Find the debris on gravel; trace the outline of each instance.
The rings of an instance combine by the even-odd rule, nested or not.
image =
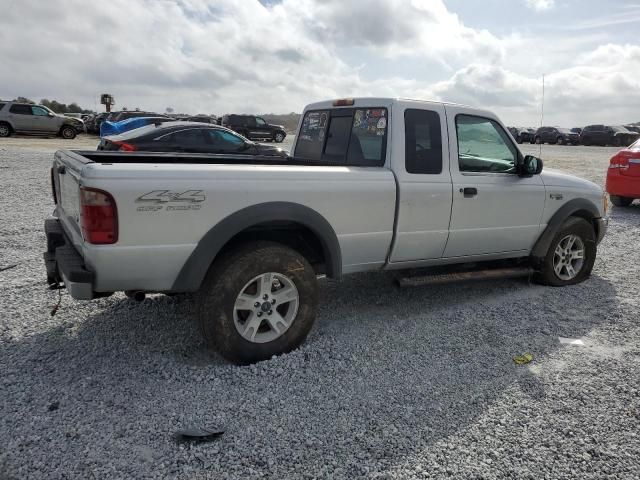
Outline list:
[[[0,479],[172,478],[191,479],[325,478],[329,479],[502,478],[640,478],[640,275],[640,205],[612,210],[609,232],[600,248],[592,279],[576,286],[553,288],[530,284],[525,280],[508,280],[407,289],[397,289],[390,274],[351,275],[342,282],[323,281],[318,322],[300,350],[254,365],[237,368],[204,349],[188,297],[149,296],[139,304],[119,294],[89,302],[75,302],[64,293],[56,317],[48,315],[59,294],[48,289],[41,253],[44,248],[43,220],[53,209],[47,174],[53,152],[0,145],[0,266],[17,265],[2,272],[0,302]],[[556,166],[601,183],[611,148],[546,147],[545,167]],[[188,425],[224,425],[225,434],[210,442],[175,442],[174,433]],[[513,357],[528,351],[535,360],[525,365],[514,365]],[[583,340],[580,348],[559,343],[558,337]]]

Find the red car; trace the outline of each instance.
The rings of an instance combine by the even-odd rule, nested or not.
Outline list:
[[[611,202],[617,206],[627,206],[631,204],[634,199],[640,199],[640,140],[615,154],[610,160],[610,164],[608,170],[606,184],[606,190],[610,196]]]

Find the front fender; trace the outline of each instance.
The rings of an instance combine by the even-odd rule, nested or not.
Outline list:
[[[546,255],[553,239],[564,223],[570,216],[576,216],[587,219],[593,225],[596,236],[596,239],[601,239],[605,232],[597,231],[605,224],[596,220],[600,219],[599,211],[596,205],[592,202],[586,199],[577,198],[569,201],[557,210],[548,223],[546,229],[542,233],[536,242],[531,252],[531,256],[536,259],[543,259]]]

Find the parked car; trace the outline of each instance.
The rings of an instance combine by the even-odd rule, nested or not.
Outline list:
[[[56,134],[66,139],[73,139],[80,132],[84,131],[84,124],[82,120],[68,117],[55,113],[45,106],[13,102],[0,102],[0,137],[7,137],[14,133],[25,134]]]
[[[263,118],[252,115],[246,115],[226,114],[221,119],[220,124],[237,132],[248,139],[255,140],[261,140],[274,141],[280,144],[286,137],[286,133],[283,126],[279,125],[272,125],[267,123]]]
[[[180,119],[181,121],[196,122],[212,124],[218,124],[217,119],[214,117],[203,115],[197,115],[195,116],[189,116],[181,118]]]
[[[606,186],[606,190],[610,197],[611,202],[615,205],[620,207],[629,206],[636,199],[640,199],[640,139],[630,146],[616,153],[610,160],[610,164],[607,173]]]
[[[296,348],[303,342],[314,322],[318,298],[317,275],[335,278],[357,272],[452,266],[448,272],[419,277],[398,274],[408,281],[440,282],[457,278],[483,278],[531,274],[542,284],[558,286],[577,284],[590,277],[598,245],[606,230],[606,199],[600,186],[564,173],[542,170],[542,160],[522,153],[497,117],[491,112],[453,104],[386,98],[328,100],[305,107],[291,158],[106,151],[89,152],[57,151],[52,168],[56,216],[44,222],[48,248],[44,259],[49,284],[64,283],[73,299],[89,299],[124,290],[131,298],[143,299],[145,292],[197,292],[195,311],[208,344],[233,362],[246,363],[264,360]],[[216,127],[197,125],[202,132],[221,132]],[[192,124],[184,124],[184,130],[197,128]],[[151,131],[169,127],[143,127]]]
[[[509,127],[510,132],[516,141],[516,142],[520,144],[525,143],[533,143],[534,139],[535,129],[530,128],[514,127]]]
[[[609,145],[616,146],[627,146],[634,142],[640,138],[640,134],[631,131],[621,126],[589,125],[584,128],[580,136],[581,143],[584,145],[598,145],[605,146]]]
[[[567,144],[575,145],[579,144],[579,134],[571,131],[570,129],[557,127],[541,127],[534,133],[534,143],[539,144],[543,144],[545,143],[562,145]]]
[[[637,133],[640,133],[640,125],[626,125],[623,127],[630,131]]]
[[[572,128],[571,127],[571,132],[575,133],[579,135],[580,135],[582,131],[582,128],[576,127]]]
[[[134,117],[116,122],[102,121],[100,129],[100,136],[102,137],[119,134],[151,124],[157,124],[175,121],[171,118],[163,116],[159,117]]]
[[[128,119],[132,118],[141,117],[161,117],[170,118],[165,115],[152,112],[136,111],[119,111],[121,112],[116,112],[114,116],[107,120],[113,122],[117,122]]]
[[[287,153],[278,147],[259,144],[251,141],[224,127],[196,122],[170,122],[159,124],[155,124],[129,131],[124,133],[103,138],[97,149],[102,150],[169,152],[209,153],[213,154],[232,153],[240,153],[244,155],[257,155],[286,157]]]

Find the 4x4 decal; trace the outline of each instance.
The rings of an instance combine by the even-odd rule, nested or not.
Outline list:
[[[154,190],[138,197],[135,201],[137,203],[147,203],[151,205],[137,207],[137,211],[152,212],[156,212],[161,210],[172,211],[199,210],[201,207],[200,203],[206,201],[206,196],[202,190],[188,190],[184,192],[173,192],[169,190]]]

